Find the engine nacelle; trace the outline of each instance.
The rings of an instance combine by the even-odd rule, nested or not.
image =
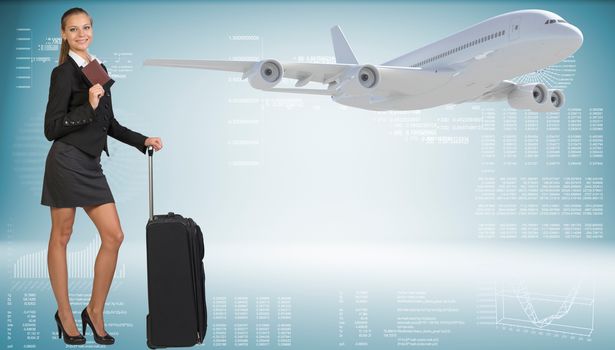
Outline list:
[[[528,109],[537,112],[556,112],[564,105],[565,99],[564,93],[560,90],[548,90],[544,84],[539,83],[537,84],[529,84],[518,86],[508,94],[508,102],[511,107],[518,109]]]
[[[558,110],[564,105],[565,101],[565,97],[564,93],[560,90],[550,90],[550,101],[553,107],[557,109]]]
[[[278,61],[271,59],[263,60],[255,63],[245,75],[246,75],[251,86],[256,89],[266,90],[274,87],[282,80],[284,73],[282,65]]]
[[[361,86],[367,89],[373,88],[378,84],[380,79],[378,70],[375,66],[367,65],[362,67],[361,67],[357,74],[357,78]]]
[[[344,94],[360,94],[368,92],[368,90],[373,89],[380,83],[380,75],[378,69],[372,65],[364,65],[355,68],[346,74],[341,80],[338,90],[342,90]]]
[[[529,109],[535,111],[537,111],[545,106],[548,100],[549,94],[547,87],[543,84],[537,83],[539,84],[528,84],[517,86],[508,94],[508,102],[511,107],[518,109]]]
[[[557,112],[563,105],[565,101],[565,96],[561,90],[548,90],[548,94],[546,99],[544,103],[540,106],[531,110],[539,112]]]

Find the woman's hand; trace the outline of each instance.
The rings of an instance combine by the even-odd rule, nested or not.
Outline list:
[[[105,92],[103,87],[99,84],[97,83],[89,89],[89,95],[88,99],[90,104],[94,110],[97,108],[101,97],[104,96]]]
[[[144,143],[145,146],[151,146],[153,147],[155,151],[159,151],[163,146],[161,138],[157,137],[150,137],[146,139]]]

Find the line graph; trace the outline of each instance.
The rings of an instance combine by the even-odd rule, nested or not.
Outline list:
[[[526,285],[522,282],[517,294],[517,298],[529,320],[536,326],[540,328],[543,328],[549,325],[555,320],[559,320],[568,314],[576,298],[579,289],[579,285],[574,286],[565,299],[556,313],[543,318],[539,319],[535,309]]]
[[[531,292],[526,283],[522,281],[516,286],[509,288],[496,288],[496,325],[533,329],[545,332],[551,332],[590,337],[594,329],[594,316],[595,296],[593,288],[589,289],[580,282],[574,283],[566,295],[544,294]]]

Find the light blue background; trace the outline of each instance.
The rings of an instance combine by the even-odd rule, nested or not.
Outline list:
[[[254,297],[292,296],[293,349],[337,348],[339,296],[341,290],[349,301],[356,291],[369,291],[370,349],[394,348],[395,341],[382,337],[383,329],[395,328],[396,291],[415,290],[446,299],[455,299],[459,311],[449,317],[466,322],[439,338],[440,349],[480,348],[601,349],[614,342],[613,281],[614,264],[610,186],[609,138],[612,134],[612,67],[613,3],[603,2],[383,2],[207,2],[16,2],[0,4],[2,76],[0,113],[0,211],[2,258],[2,297],[12,294],[15,300],[29,290],[38,294],[38,349],[64,346],[52,337],[54,301],[46,279],[19,280],[12,278],[14,263],[26,254],[46,250],[50,221],[47,207],[39,206],[44,160],[50,144],[43,136],[42,127],[51,71],[58,53],[33,51],[35,57],[52,57],[50,62],[33,62],[31,89],[15,89],[15,28],[31,28],[33,47],[59,35],[59,19],[64,10],[76,5],[86,8],[94,18],[95,37],[90,50],[110,66],[119,53],[130,53],[120,61],[134,67],[113,86],[115,114],[121,123],[144,134],[163,137],[165,149],[156,155],[156,213],[172,211],[193,217],[205,231],[208,303],[215,296],[249,296],[251,328],[254,324]],[[480,132],[457,133],[471,138],[468,145],[423,145],[392,137],[386,123],[378,122],[389,115],[341,107],[321,96],[277,95],[254,90],[245,82],[228,81],[236,74],[142,66],[144,58],[227,59],[234,57],[275,58],[282,62],[296,61],[298,56],[333,56],[328,28],[340,24],[360,62],[378,64],[497,14],[525,8],[542,8],[559,14],[582,30],[586,41],[575,55],[576,75],[566,91],[567,108],[604,108],[605,166],[575,168],[534,168],[528,171],[535,176],[604,176],[604,238],[596,240],[477,240],[474,192],[480,169]],[[126,237],[120,256],[127,278],[115,280],[109,301],[123,302],[127,315],[108,315],[106,321],[131,323],[133,327],[116,329],[119,349],[144,347],[146,303],[145,252],[145,223],[147,219],[146,158],[133,149],[110,140],[111,158],[103,157],[103,167],[114,192]],[[478,291],[485,286],[522,281],[546,294],[565,295],[577,281],[595,292],[595,329],[590,339],[571,340],[476,324]],[[97,231],[80,210],[69,250],[78,251],[91,243]],[[421,112],[421,118],[476,115],[470,104],[451,109],[443,107]],[[19,349],[27,343],[16,321],[12,340],[1,339]],[[242,128],[228,123],[231,119],[259,119],[256,127]],[[89,293],[88,279],[71,283],[71,292]],[[228,145],[234,139],[259,139],[257,147]],[[232,35],[257,35],[258,41],[228,40]],[[232,310],[229,306],[228,348],[232,348]],[[229,99],[257,98],[256,103],[232,104]],[[234,161],[257,161],[259,166],[234,166]],[[352,322],[352,303],[345,308],[347,325]],[[354,330],[348,325],[346,343],[351,347]],[[481,107],[507,108],[505,102]],[[21,308],[15,308],[14,321],[20,320]],[[5,329],[5,301],[0,329]],[[250,327],[250,348],[255,347]]]

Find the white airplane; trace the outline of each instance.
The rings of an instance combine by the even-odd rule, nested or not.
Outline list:
[[[345,105],[370,110],[414,110],[473,101],[507,101],[512,108],[543,112],[558,111],[564,103],[564,93],[560,90],[550,90],[542,83],[520,85],[508,80],[521,75],[539,70],[564,60],[579,49],[583,41],[583,36],[580,30],[555,13],[542,10],[522,10],[493,17],[445,38],[379,65],[359,64],[339,26],[332,27],[331,32],[336,60],[336,64],[312,63],[281,63],[273,59],[255,61],[193,60],[153,59],[144,61],[144,65],[193,68],[239,72],[256,89],[277,92],[329,95],[333,101]],[[283,78],[296,79],[295,88],[276,87]],[[324,89],[302,88],[312,81],[326,85]]]

